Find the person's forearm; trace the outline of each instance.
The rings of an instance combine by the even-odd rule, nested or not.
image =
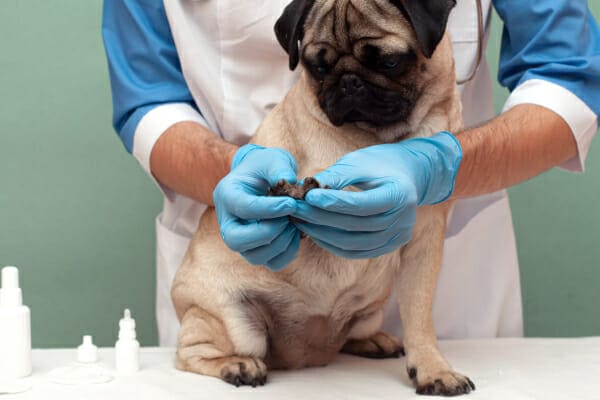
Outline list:
[[[566,122],[554,112],[542,107],[528,104],[518,106],[479,127],[472,128],[456,135],[463,149],[463,160],[457,176],[453,198],[463,198],[489,193],[515,185],[538,175],[577,156],[577,145],[570,129]]]
[[[203,126],[194,122],[181,122],[171,127],[162,135],[153,148],[151,155],[151,171],[155,178],[162,184],[179,193],[206,204],[213,204],[212,194],[217,184],[230,170],[231,162],[238,147],[225,141]]]

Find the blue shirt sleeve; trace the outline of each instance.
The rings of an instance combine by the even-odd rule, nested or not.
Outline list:
[[[541,79],[560,85],[574,94],[584,102],[598,115],[600,114],[600,32],[598,25],[590,11],[585,0],[493,0],[494,5],[504,24],[500,59],[499,74],[500,83],[512,90],[525,81],[532,79]]]
[[[191,94],[182,74],[178,56],[164,8],[162,0],[104,0],[102,33],[109,66],[113,103],[113,125],[128,151],[133,152],[133,139],[137,125],[144,115],[157,106],[168,103],[187,103],[196,108]]]

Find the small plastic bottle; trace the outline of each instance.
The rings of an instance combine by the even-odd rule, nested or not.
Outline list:
[[[17,267],[4,267],[2,271],[2,284],[0,290],[0,380],[12,379],[25,377],[30,375],[32,371],[31,340],[30,315],[30,309],[22,304],[22,292],[19,286],[19,275]]]
[[[93,337],[90,335],[83,336],[83,340],[82,344],[78,347],[77,352],[77,362],[84,364],[92,364],[98,362],[98,348],[93,343]]]
[[[115,359],[117,372],[121,374],[131,374],[137,372],[139,369],[139,353],[140,345],[136,338],[135,320],[131,318],[131,314],[129,309],[124,310],[124,316],[119,323],[119,338],[115,346]]]

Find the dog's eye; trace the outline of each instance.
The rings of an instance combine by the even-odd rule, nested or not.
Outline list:
[[[326,77],[332,73],[339,58],[337,50],[325,43],[319,42],[316,43],[312,43],[307,46],[304,51],[303,58],[304,66],[317,81],[322,82],[324,81]]]
[[[329,69],[327,67],[323,66],[319,66],[317,67],[316,68],[316,72],[320,75],[326,75],[329,71]]]
[[[400,65],[402,56],[397,55],[392,55],[394,56],[389,56],[384,58],[380,61],[379,66],[382,69],[387,70],[391,70],[396,68]]]
[[[416,53],[410,51],[406,53],[398,53],[386,56],[379,59],[377,65],[380,70],[391,73],[395,74],[399,74],[404,72],[414,64],[416,60]]]
[[[321,64],[313,64],[310,68],[312,75],[319,81],[323,81],[327,75],[331,72],[331,68],[327,65]]]
[[[386,69],[393,69],[397,67],[399,63],[398,60],[386,60],[382,65],[383,68]]]

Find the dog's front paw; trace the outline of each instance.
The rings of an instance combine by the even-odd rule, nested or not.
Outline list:
[[[226,382],[236,386],[237,387],[244,385],[255,387],[264,385],[267,380],[267,368],[263,361],[257,358],[245,357],[232,357],[221,369],[220,374],[221,378]]]
[[[407,370],[409,377],[416,386],[416,393],[424,395],[455,396],[469,393],[475,390],[475,384],[467,377],[451,370],[441,370],[430,372],[419,370],[418,368],[408,366]]]
[[[320,184],[316,179],[311,177],[304,178],[303,185],[291,184],[285,180],[281,180],[274,186],[269,189],[268,194],[270,196],[286,196],[291,197],[297,200],[303,200],[308,192],[314,189],[321,188]]]

